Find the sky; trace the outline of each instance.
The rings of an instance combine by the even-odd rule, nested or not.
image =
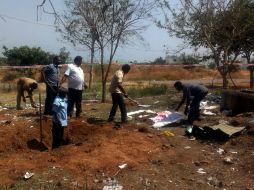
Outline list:
[[[89,60],[89,54],[87,50],[83,49],[78,49],[74,47],[69,43],[62,40],[60,33],[56,32],[54,26],[54,18],[52,15],[48,15],[39,11],[37,22],[37,6],[44,0],[0,0],[0,54],[3,51],[2,46],[4,45],[10,48],[26,45],[30,47],[40,47],[45,51],[55,53],[59,52],[60,48],[65,47],[71,53],[71,57],[75,57],[77,55],[81,55],[85,60]],[[166,31],[158,28],[154,25],[150,25],[142,35],[145,39],[145,43],[138,42],[127,45],[118,49],[115,56],[115,60],[126,62],[135,61],[141,62],[152,61],[159,57],[165,58],[166,50],[173,53],[181,43],[181,40],[174,38],[170,38]],[[64,0],[53,0],[54,6],[60,10],[64,8]]]

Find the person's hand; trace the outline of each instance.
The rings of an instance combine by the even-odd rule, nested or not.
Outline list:
[[[124,95],[125,98],[128,98],[128,94],[126,92]]]

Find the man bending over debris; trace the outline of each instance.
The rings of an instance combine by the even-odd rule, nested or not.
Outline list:
[[[205,96],[207,95],[208,91],[208,90],[205,86],[197,84],[196,85],[192,84],[183,84],[182,82],[179,81],[175,82],[174,87],[179,91],[183,91],[183,96],[181,101],[176,109],[177,112],[185,101],[186,99],[186,105],[184,113],[186,115],[188,114],[188,120],[189,124],[193,125],[194,120],[200,120],[200,115],[199,111],[200,103]],[[188,112],[188,108],[190,104],[190,106],[189,115]]]
[[[127,98],[128,96],[128,95],[122,85],[123,79],[125,74],[126,75],[130,70],[130,65],[126,64],[124,65],[123,65],[121,70],[116,71],[111,81],[110,88],[110,90],[109,88],[112,98],[112,106],[108,120],[108,122],[114,121],[114,119],[118,106],[119,106],[121,114],[121,120],[122,122],[126,122],[127,120],[127,114],[124,100],[123,96]]]
[[[33,79],[25,77],[20,77],[17,81],[17,103],[16,107],[18,111],[19,110],[22,109],[21,104],[21,97],[23,98],[23,102],[26,102],[26,98],[24,94],[24,91],[27,91],[29,99],[30,99],[31,105],[31,106],[35,108],[37,107],[33,99],[33,90],[37,88],[38,87],[38,83]]]

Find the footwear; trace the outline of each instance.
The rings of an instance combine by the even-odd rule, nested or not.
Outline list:
[[[124,120],[123,118],[121,122],[123,123],[127,123],[133,119],[130,118],[125,118]]]
[[[113,122],[114,120],[114,118],[108,118],[107,122],[108,121],[109,122]]]
[[[116,123],[114,127],[116,129],[121,129],[122,127],[120,123]]]

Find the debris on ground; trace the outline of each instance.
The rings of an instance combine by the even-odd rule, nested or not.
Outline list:
[[[220,140],[226,140],[232,136],[238,134],[246,128],[244,127],[235,127],[225,124],[219,124],[217,125],[208,126],[204,125],[203,127],[195,126],[197,125],[192,126],[188,126],[186,129],[186,133],[189,135],[193,135],[197,137],[204,138],[212,138]]]
[[[173,123],[178,122],[186,117],[181,113],[177,112],[165,111],[161,111],[163,112],[159,112],[158,111],[157,116],[150,118],[154,123],[153,123],[152,127],[156,128],[160,128]]]
[[[35,173],[30,172],[26,172],[23,177],[25,181],[26,180],[27,180],[31,178],[34,174]]]
[[[122,190],[123,188],[123,186],[119,185],[117,180],[115,179],[109,179],[103,182],[107,184],[103,187],[103,190]]]

